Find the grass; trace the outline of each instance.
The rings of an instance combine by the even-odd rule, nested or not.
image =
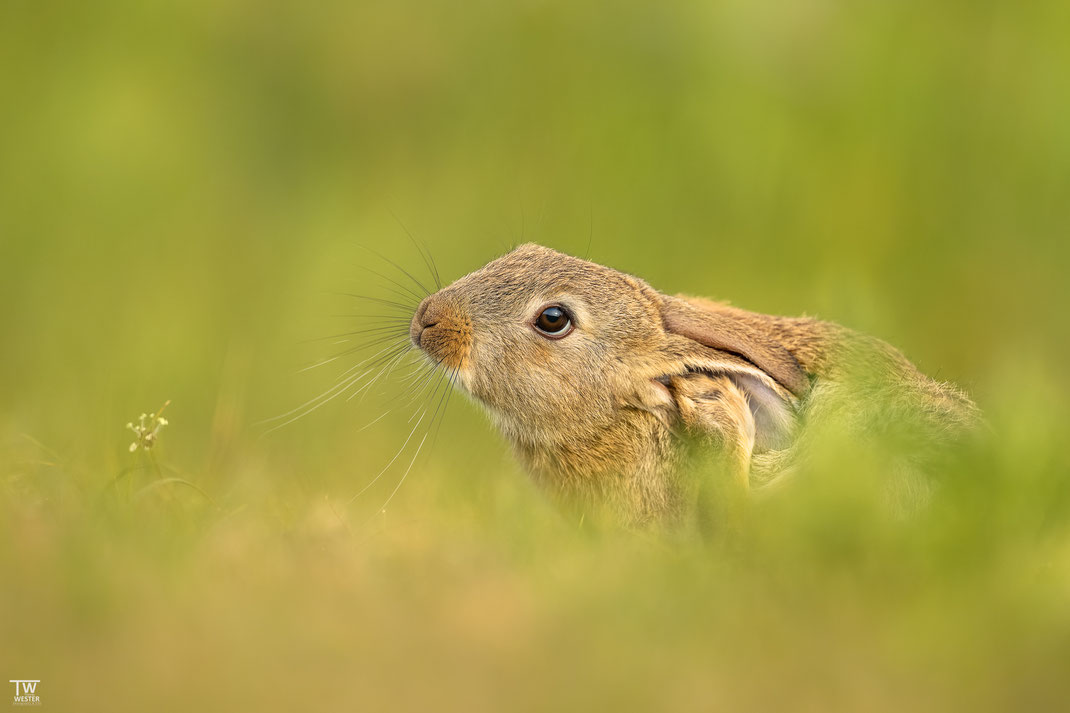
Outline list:
[[[1069,696],[1070,463],[1066,454],[1067,256],[1065,199],[1070,181],[1065,2],[836,4],[499,3],[463,9],[444,3],[246,5],[205,1],[152,7],[112,0],[58,12],[42,4],[8,3],[0,16],[0,340],[0,675],[33,679],[48,710],[281,710],[294,708],[416,710],[1058,710]],[[521,240],[539,241],[642,276],[663,291],[707,295],[763,312],[816,315],[888,339],[929,373],[965,386],[984,411],[992,433],[944,471],[930,506],[908,519],[884,508],[881,443],[822,450],[794,489],[755,504],[738,536],[710,541],[685,533],[626,533],[555,512],[528,483],[475,405],[453,397],[438,432],[391,501],[405,457],[356,500],[409,434],[411,406],[373,422],[400,387],[395,377],[363,400],[338,399],[266,437],[256,424],[326,390],[356,356],[300,372],[346,346],[307,340],[373,326],[379,310],[336,294],[350,291],[392,300],[392,286],[364,270],[398,274],[359,246],[371,247],[422,279],[427,273],[392,213],[431,247],[444,280],[456,278]],[[130,452],[130,418],[172,399],[153,449]]]
[[[509,460],[472,461],[455,422],[443,426],[442,447],[418,463],[411,483],[387,511],[316,474],[282,471],[254,431],[230,444],[225,475],[179,469],[167,438],[187,428],[180,401],[171,406],[170,425],[151,451],[127,452],[115,428],[119,468],[111,480],[31,438],[14,439],[5,458],[0,566],[8,583],[1,591],[5,671],[41,680],[42,700],[60,710],[286,709],[311,705],[409,710],[679,709],[910,710],[1056,710],[1066,696],[1065,662],[1070,654],[1070,487],[1057,435],[1066,407],[1047,399],[1043,385],[1020,380],[986,405],[993,433],[943,474],[931,504],[907,518],[885,505],[886,472],[871,443],[820,451],[791,488],[755,502],[744,528],[730,537],[701,538],[687,532],[629,532],[566,518],[540,499]]]
[[[129,498],[107,489],[78,488],[63,464],[31,461],[40,446],[28,443],[25,460],[5,473],[4,549],[5,667],[41,678],[44,700],[60,709],[281,709],[304,705],[493,710],[558,708],[681,709],[710,706],[743,709],[851,710],[1056,709],[1066,694],[1064,661],[1070,652],[1068,492],[1061,457],[1039,431],[1035,440],[983,446],[943,485],[931,506],[911,519],[893,518],[874,496],[879,473],[832,456],[806,485],[756,506],[746,532],[730,542],[594,529],[558,518],[505,466],[471,501],[457,497],[448,474],[429,463],[404,502],[366,525],[334,497],[292,487],[266,493],[253,482],[228,488],[219,503],[144,469],[132,475],[151,482]],[[1027,402],[1009,404],[1014,419]]]

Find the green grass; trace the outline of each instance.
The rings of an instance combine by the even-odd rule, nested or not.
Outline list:
[[[206,2],[152,7],[117,0],[67,8],[13,2],[0,9],[0,636],[0,679],[35,678],[47,710],[763,710],[844,711],[1057,710],[1070,696],[1070,458],[1066,455],[1070,156],[1067,3],[688,3],[339,4]],[[930,507],[899,519],[880,502],[888,474],[870,443],[821,453],[789,492],[757,503],[737,537],[708,541],[683,533],[628,533],[565,517],[540,498],[475,405],[454,395],[440,430],[386,507],[410,455],[354,500],[406,440],[411,405],[368,427],[401,387],[347,403],[341,398],[269,435],[257,423],[323,392],[355,357],[299,373],[341,346],[307,340],[366,326],[369,309],[337,293],[389,294],[362,266],[397,275],[359,246],[374,247],[424,280],[427,274],[392,213],[431,247],[444,278],[454,279],[522,240],[536,240],[642,276],[660,290],[706,295],[764,312],[817,315],[890,340],[930,374],[962,384],[984,409],[992,434],[944,472]],[[168,425],[151,451],[130,452],[126,423],[168,401]]]

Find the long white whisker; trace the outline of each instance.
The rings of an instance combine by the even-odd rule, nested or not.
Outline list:
[[[411,470],[435,424],[435,418],[439,415],[441,407],[448,399],[450,392],[449,386],[440,398],[439,403],[434,412],[426,430],[408,466],[395,487],[381,507],[379,508],[378,512],[384,512],[386,508],[392,500],[406,479]],[[445,379],[438,381],[440,387]],[[434,392],[430,398],[434,400]],[[424,417],[421,415],[421,422]]]
[[[411,398],[406,402],[398,406],[393,406],[389,407],[379,416],[370,422],[361,427],[358,432],[362,431],[370,427],[391,413],[400,408],[406,408],[410,405],[420,396],[422,389],[416,389]],[[414,376],[428,366],[425,362],[418,364],[416,369],[410,372],[410,377]],[[403,398],[413,391],[414,383],[397,398]],[[432,367],[426,374],[429,378],[435,373]]]
[[[453,393],[455,382],[455,378],[457,375],[457,369],[453,369],[450,374],[446,390],[444,394],[444,403],[442,404],[441,417],[439,417],[439,413],[437,409],[431,420],[431,425],[434,429],[434,434],[432,438],[432,450],[442,423],[445,419],[445,415],[451,397]],[[435,424],[436,417],[438,420],[437,426]]]
[[[405,374],[399,378],[399,383],[404,384],[408,383],[421,373],[426,366],[428,366],[427,362],[420,360],[411,365],[413,368]]]
[[[262,433],[261,438],[311,413],[332,400],[346,391],[370,373],[375,368],[374,365],[362,373],[352,376],[333,386],[321,394],[298,407],[280,416],[261,421],[260,425],[286,418],[292,415],[294,416]]]
[[[297,373],[302,373],[336,361],[345,355],[340,354],[335,356],[325,359],[311,365],[302,368],[297,371]],[[334,344],[343,343],[341,342],[337,342]],[[344,342],[349,340],[343,340]]]
[[[384,353],[400,347],[406,340],[398,339],[397,341],[388,345],[379,351],[367,358],[360,361],[347,369],[339,375],[338,380],[339,382],[348,376],[348,375],[369,361]]]
[[[402,398],[407,395],[413,384],[418,382],[426,374],[435,370],[435,365],[427,360],[421,358],[414,361],[412,365],[412,369],[399,379],[402,385],[408,384],[407,388],[399,395]]]
[[[436,370],[432,368],[420,375],[418,380],[413,382],[398,398],[401,399],[411,396],[407,402],[401,408],[405,408],[410,405],[423,395],[428,385],[432,380],[436,374]]]
[[[369,382],[352,393],[346,400],[348,402],[362,392],[366,393],[369,388],[376,383],[381,376],[394,364],[399,360],[403,358],[407,352],[407,350],[402,352],[385,363],[379,371]]]
[[[435,384],[434,389],[430,392],[430,396],[426,399],[429,403],[434,401],[434,399],[438,392],[438,390],[441,386],[443,382],[443,378],[440,378]],[[410,416],[409,423],[413,419]]]
[[[320,362],[301,369],[298,373],[310,370],[357,352],[384,344],[387,344],[386,349],[408,342],[408,335],[407,334],[390,334],[380,335],[360,344],[342,351]],[[343,376],[351,370],[343,373]]]
[[[331,389],[308,403],[312,405],[299,412],[291,418],[276,425],[265,431],[260,437],[262,438],[308,415],[343,393],[364,375],[353,376],[350,380],[335,386]]]
[[[422,421],[427,411],[426,408],[414,426],[402,446],[393,457],[379,473],[345,504],[348,505],[355,501],[361,495],[374,485],[399,457],[404,450]]]
[[[398,483],[381,507],[379,508],[378,512],[383,512],[389,504],[404,482],[412,468],[429,434],[425,432],[423,438],[417,448],[409,465],[406,469]]]
[[[393,409],[387,409],[377,418],[358,429],[358,433],[363,431],[370,427],[379,421],[393,411]]]
[[[388,368],[381,378],[385,379],[389,379],[391,375],[394,371],[404,360],[408,356],[413,352],[410,348],[404,351],[395,359],[390,363]],[[361,400],[363,400],[362,396]]]

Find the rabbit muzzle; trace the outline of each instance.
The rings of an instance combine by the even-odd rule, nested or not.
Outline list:
[[[471,322],[459,304],[448,295],[440,292],[427,297],[421,302],[413,316],[409,332],[412,343],[423,351],[436,363],[454,369],[460,369],[465,366],[471,350],[472,328]]]

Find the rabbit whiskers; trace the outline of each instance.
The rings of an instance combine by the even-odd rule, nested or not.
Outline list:
[[[329,388],[293,409],[259,423],[272,424],[261,437],[291,424],[344,395],[347,402],[357,399],[359,403],[378,385],[400,371],[397,381],[402,390],[391,398],[392,403],[379,415],[359,428],[358,432],[364,431],[397,411],[416,405],[407,422],[411,426],[401,446],[376,475],[344,503],[350,505],[376,485],[410,449],[412,454],[398,481],[372,517],[381,514],[400,490],[428,442],[433,444],[445,415],[457,375],[456,368],[438,368],[441,363],[418,354],[410,339],[411,316],[422,301],[432,293],[427,284],[397,263],[370,248],[358,246],[399,272],[397,279],[364,265],[358,267],[380,279],[384,295],[343,293],[337,295],[356,300],[372,307],[371,314],[339,315],[361,320],[361,328],[324,336],[312,341],[331,341],[332,346],[345,346],[342,350],[302,368],[298,373],[308,372],[337,362],[351,355],[374,349],[373,353],[342,371]],[[436,290],[442,286],[436,263],[429,250],[394,216],[418,252]]]

